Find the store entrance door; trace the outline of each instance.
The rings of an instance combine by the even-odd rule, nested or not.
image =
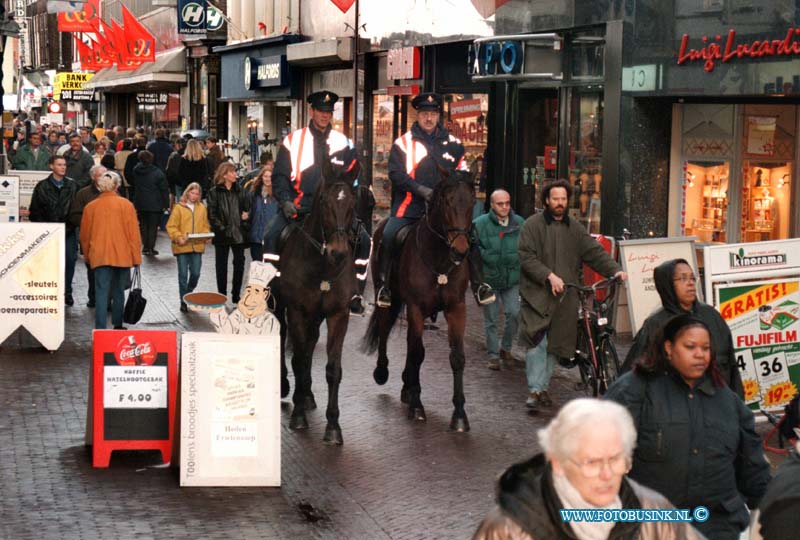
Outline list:
[[[556,89],[520,89],[518,103],[517,148],[516,173],[516,194],[515,211],[523,217],[533,214],[536,208],[542,207],[539,197],[541,186],[547,180],[557,178],[558,115],[558,95]]]

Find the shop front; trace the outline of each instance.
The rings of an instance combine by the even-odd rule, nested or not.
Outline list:
[[[253,166],[261,152],[268,151],[275,155],[281,139],[298,125],[299,103],[302,87],[302,74],[288,64],[286,52],[287,45],[300,41],[300,36],[289,34],[213,48],[213,52],[220,54],[221,70],[221,94],[220,101],[229,103],[228,137],[232,145],[240,150],[240,156],[248,155],[242,161],[248,166]]]

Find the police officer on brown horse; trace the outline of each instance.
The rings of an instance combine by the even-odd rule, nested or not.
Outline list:
[[[391,267],[393,243],[397,232],[404,227],[415,223],[426,214],[426,205],[432,198],[434,187],[442,180],[440,168],[450,172],[467,169],[464,157],[465,150],[460,140],[449,133],[440,122],[443,98],[437,93],[421,93],[412,100],[412,106],[417,110],[417,118],[411,129],[394,142],[389,157],[388,172],[392,185],[392,200],[391,215],[384,229],[380,247],[376,285],[377,290],[376,305],[380,308],[391,307],[391,293],[389,287],[389,272]],[[468,257],[471,287],[479,305],[491,304],[495,299],[494,291],[484,282],[481,257],[473,234],[471,238],[471,248]]]
[[[279,267],[278,242],[282,231],[290,223],[300,221],[311,212],[314,194],[322,178],[322,160],[329,160],[336,169],[348,171],[357,164],[357,156],[354,146],[344,134],[332,129],[331,122],[334,106],[339,98],[337,94],[325,90],[309,94],[307,100],[310,105],[310,121],[308,126],[291,133],[284,138],[277,155],[272,176],[273,192],[280,206],[280,210],[267,227],[264,240],[264,260]],[[371,247],[370,238],[364,227],[354,223],[353,227],[356,239],[354,251],[358,292],[351,300],[350,308],[353,313],[362,314],[364,310],[362,299]]]

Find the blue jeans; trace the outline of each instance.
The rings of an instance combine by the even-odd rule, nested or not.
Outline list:
[[[78,233],[77,229],[68,229],[65,233],[65,295],[71,295],[73,291],[72,285],[75,269],[78,253]]]
[[[202,261],[202,254],[193,252],[191,253],[185,253],[177,254],[178,272],[178,280],[180,300],[183,303],[183,297],[187,294],[193,292],[197,285],[200,276]]]
[[[547,349],[548,339],[546,334],[537,346],[528,350],[525,355],[527,384],[530,392],[540,392],[548,389],[550,380],[552,376],[557,360],[556,355],[547,353]]]
[[[130,269],[121,267],[99,266],[94,269],[96,302],[95,329],[105,329],[107,324],[107,313],[108,299],[112,298],[112,323],[115,328],[123,325],[123,312],[125,300],[124,291],[125,287],[129,285],[130,277]]]
[[[515,285],[507,289],[494,291],[499,301],[483,306],[484,322],[488,354],[489,358],[497,358],[499,354],[497,330],[497,320],[500,308],[500,301],[503,305],[505,321],[501,349],[510,352],[513,345],[513,340],[518,330],[518,318],[520,307],[519,286]]]

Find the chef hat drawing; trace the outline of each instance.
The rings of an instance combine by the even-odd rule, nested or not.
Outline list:
[[[267,289],[269,283],[277,274],[277,269],[272,264],[254,261],[250,265],[248,280],[248,284],[260,286]]]

